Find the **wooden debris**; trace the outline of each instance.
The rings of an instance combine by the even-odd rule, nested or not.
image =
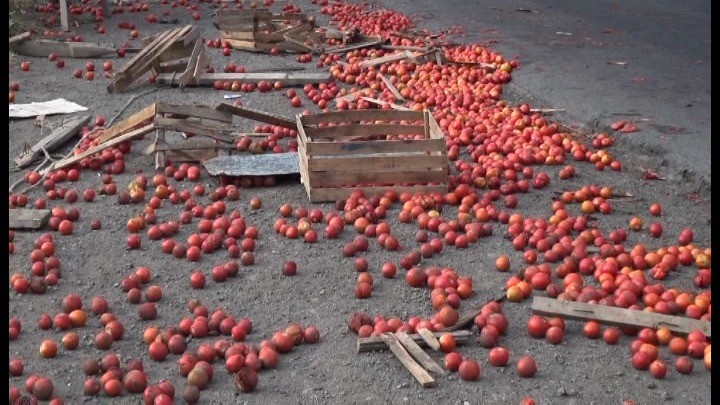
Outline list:
[[[329,82],[332,78],[330,72],[312,72],[295,71],[291,72],[273,72],[261,73],[257,72],[249,73],[199,73],[194,78],[194,82],[187,85],[202,86],[213,86],[216,81],[227,82],[236,81],[242,83],[257,83],[261,81],[267,81],[272,83],[279,82],[284,86],[301,86],[307,84],[315,84]],[[164,73],[157,76],[156,81],[157,85],[179,85],[180,81],[176,74],[168,73]]]
[[[339,101],[343,100],[349,102],[356,101],[364,96],[375,96],[375,91],[369,88],[365,88],[360,90],[350,93],[340,97],[335,98],[335,101]]]
[[[160,102],[155,103],[156,109],[156,114],[169,114],[170,117],[179,118],[184,118],[193,117],[202,119],[218,121],[230,124],[233,120],[232,114],[228,112],[205,106],[178,105]]]
[[[32,36],[30,32],[24,32],[9,38],[9,45],[11,49],[12,49],[14,45],[19,44],[25,41],[30,40]]]
[[[358,338],[357,343],[357,352],[362,353],[366,352],[388,350],[388,346],[383,340],[378,337],[369,337],[365,338]],[[452,332],[435,332],[434,337],[439,338],[446,333],[450,333],[455,337],[457,345],[463,345],[469,343],[474,336],[472,332],[464,330],[460,330]],[[409,337],[421,347],[429,347],[420,334],[410,334]]]
[[[60,0],[59,3],[61,27],[62,31],[67,32],[69,31],[68,15],[67,0]]]
[[[533,313],[545,316],[558,316],[566,319],[583,321],[594,320],[602,324],[618,326],[643,327],[656,329],[663,327],[677,334],[687,335],[694,330],[701,330],[709,339],[711,335],[711,322],[679,316],[674,316],[657,313],[606,306],[598,304],[594,305],[581,302],[559,300],[535,296],[531,308]]]
[[[440,349],[439,341],[431,331],[425,328],[421,328],[416,331],[421,337],[426,344],[431,348],[436,351]]]
[[[406,101],[405,100],[396,87],[390,81],[390,80],[380,73],[378,73],[378,75],[388,89],[398,101],[402,102]]]
[[[310,52],[321,53],[323,44],[320,39],[315,33],[315,25],[305,14],[297,13],[274,14],[265,9],[238,10],[230,9],[221,9],[216,16],[215,23],[220,32],[220,38],[234,48],[248,51],[270,53],[274,49],[286,52],[294,52],[305,53]]]
[[[399,332],[394,334],[397,339],[409,354],[410,353],[415,360],[428,371],[442,375],[446,375],[448,372],[435,362],[415,341],[410,338],[408,334],[401,332]]]
[[[442,332],[452,332],[460,330],[468,325],[473,322],[476,317],[482,312],[482,306],[476,310],[461,316],[455,324],[450,326],[443,329]],[[492,299],[486,302],[483,306],[488,303],[493,302],[502,302],[506,299],[506,295],[503,291],[503,294],[497,296],[497,298]]]
[[[156,104],[151,104],[143,109],[120,122],[108,128],[106,128],[101,136],[97,138],[98,145],[102,144],[130,130],[143,124],[144,123],[154,119],[156,114]]]
[[[483,69],[486,69],[492,72],[496,70],[498,68],[493,64],[481,62],[464,61],[452,60],[445,60],[445,63],[452,64],[459,64],[479,67]]]
[[[43,209],[32,209],[17,208],[9,210],[9,229],[27,229],[34,230],[42,228],[47,222],[51,214],[51,210]]]
[[[348,45],[343,45],[332,47],[326,48],[325,51],[327,53],[343,53],[358,49],[377,46],[383,44],[385,40],[379,37],[372,37],[361,35],[357,41],[359,42]]]
[[[277,115],[264,112],[246,107],[237,106],[231,103],[223,102],[215,108],[219,110],[228,112],[234,115],[249,119],[287,128],[294,130],[297,130],[297,126],[296,121]]]
[[[529,110],[532,113],[551,114],[551,113],[560,112],[565,112],[566,110],[567,109],[555,108],[533,108]]]
[[[398,52],[380,57],[375,58],[366,60],[359,63],[361,68],[371,67],[387,63],[397,62],[408,58],[409,56],[407,52],[401,51],[403,52]]]
[[[380,339],[386,344],[399,360],[410,372],[423,387],[428,388],[436,386],[437,384],[430,374],[416,362],[413,359],[398,341],[394,334],[388,333],[380,334]]]
[[[83,115],[62,121],[52,132],[36,144],[24,152],[19,156],[15,158],[15,162],[19,168],[23,168],[29,165],[44,154],[43,148],[47,152],[53,151],[79,132],[81,128],[91,120],[91,115]]]
[[[20,55],[39,57],[46,57],[52,53],[60,57],[73,58],[92,58],[110,56],[116,55],[117,49],[111,46],[84,42],[64,42],[52,40],[38,39],[30,39],[30,37],[23,36],[14,42],[12,37],[9,44],[10,50]]]
[[[361,99],[374,104],[381,105],[379,106],[389,105],[392,109],[400,111],[413,111],[412,109],[404,106],[388,102],[373,98],[365,97],[360,97]]]

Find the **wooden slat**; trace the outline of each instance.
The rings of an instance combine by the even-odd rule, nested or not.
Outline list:
[[[178,60],[163,62],[159,63],[157,67],[154,68],[157,73],[181,73],[179,81],[180,81],[182,77],[182,73],[186,72],[187,67],[189,60],[185,59],[180,59]]]
[[[447,170],[427,171],[376,171],[371,167],[368,166],[365,170],[354,172],[340,172],[332,171],[320,172],[310,171],[309,174],[310,183],[312,187],[333,187],[375,184],[378,185],[390,185],[406,183],[432,183],[437,182],[442,183],[446,182],[448,177]]]
[[[325,113],[307,115],[301,116],[301,122],[305,125],[315,125],[323,123],[334,123],[350,121],[352,122],[363,121],[423,121],[423,111],[401,111],[379,110],[357,110],[355,111],[340,111]]]
[[[294,43],[285,40],[272,43],[268,43],[257,41],[238,40],[229,38],[223,38],[231,47],[235,49],[259,52],[270,52],[273,48],[277,48],[282,51],[291,52],[307,52],[307,47],[298,45]]]
[[[45,57],[53,53],[60,57],[73,58],[91,58],[115,55],[118,49],[112,47],[98,44],[81,42],[63,42],[52,40],[36,39],[34,40],[27,40],[22,42],[9,44],[10,49],[17,54],[26,56]]]
[[[371,103],[376,104],[381,106],[388,105],[394,110],[399,111],[414,111],[410,108],[404,106],[388,102],[387,102],[377,99],[366,97],[360,97],[360,99],[364,100]]]
[[[25,153],[15,158],[15,163],[21,168],[25,167],[30,164],[43,154],[42,148],[49,152],[54,150],[79,132],[81,128],[89,122],[91,118],[90,114],[66,119],[62,124],[57,126],[52,132],[33,146]]]
[[[362,68],[375,66],[387,63],[390,63],[409,58],[405,52],[399,52],[388,55],[384,56],[366,60],[360,62],[360,67]]]
[[[18,208],[9,210],[9,229],[27,229],[34,230],[42,228],[47,222],[51,214],[51,211],[46,209],[31,209]]]
[[[233,118],[232,114],[226,111],[221,111],[217,109],[205,106],[182,105],[170,104],[162,102],[156,102],[156,114],[170,114],[178,118],[183,118],[192,117],[213,120],[232,124]]]
[[[357,353],[361,353],[375,351],[381,351],[388,350],[388,346],[378,337],[368,337],[366,338],[358,338],[356,347],[357,349]],[[455,338],[456,344],[460,346],[471,342],[474,335],[472,332],[465,330],[460,331],[450,332]],[[421,347],[428,347],[427,344],[419,334],[411,334],[408,336]],[[434,332],[434,336],[439,339],[440,337],[449,332]]]
[[[155,126],[158,128],[180,132],[189,133],[206,136],[229,143],[233,143],[234,139],[229,128],[224,129],[209,125],[184,119],[162,117],[162,116],[157,115],[154,121]]]
[[[67,32],[69,31],[68,12],[67,0],[60,0],[59,3],[60,15],[61,27],[62,31]]]
[[[155,61],[160,63],[164,62],[175,61],[175,60],[189,58],[191,55],[194,48],[194,43],[186,47],[182,42],[176,41],[169,48],[155,57]]]
[[[296,72],[276,72],[254,73],[202,73],[196,77],[197,84],[201,86],[211,86],[217,81],[237,81],[243,83],[257,83],[261,81],[265,81],[274,82],[278,81],[285,86],[296,86],[308,84],[315,84],[327,82],[331,80],[331,76],[329,72],[306,72],[298,71]],[[178,82],[171,82],[173,78],[173,74],[161,74],[157,76],[156,83],[162,85],[169,85]]]
[[[246,107],[237,106],[227,102],[224,102],[215,107],[221,111],[225,111],[237,116],[278,126],[295,130],[297,129],[297,125],[295,121],[278,115],[272,114]]]
[[[170,30],[161,32],[147,45],[139,52],[136,54],[119,69],[116,73],[116,75],[120,75],[125,73],[129,71],[135,64],[139,62],[144,58],[145,58],[161,45],[164,40],[173,36],[177,34],[181,28],[177,28]]]
[[[426,128],[422,125],[409,125],[387,124],[352,124],[348,125],[341,125],[316,128],[306,128],[306,133],[310,138],[312,143],[320,139],[333,139],[338,140],[344,138],[354,138],[365,137],[373,135],[415,135],[424,134]]]
[[[425,328],[421,328],[416,331],[421,337],[428,347],[429,347],[436,351],[440,349],[440,345],[438,340],[433,333],[429,330]]]
[[[419,170],[440,169],[447,168],[448,164],[448,160],[446,156],[429,156],[422,153],[412,155],[386,156],[373,155],[324,158],[313,157],[308,160],[308,169],[312,171],[334,171],[338,172],[349,171],[360,171],[371,170],[375,171],[392,170]]]
[[[42,172],[43,175],[51,170],[60,169],[74,164],[81,161],[81,160],[105,149],[114,146],[141,136],[147,134],[155,129],[154,124],[150,124],[123,135],[117,137],[96,146],[78,154],[54,163],[47,169]]]
[[[158,65],[160,61],[167,61],[173,58],[181,58],[188,57],[192,51],[192,47],[179,46],[178,41],[189,33],[197,29],[191,25],[187,25],[178,32],[170,36],[164,38],[152,52],[135,64],[128,70],[119,74],[119,78],[124,79],[138,79],[147,72]],[[170,57],[162,55],[171,50],[178,53]]]
[[[320,155],[355,155],[377,153],[429,152],[436,152],[441,153],[445,151],[446,145],[444,140],[430,139],[423,139],[421,140],[374,141],[323,142],[310,142],[307,146],[307,153],[309,157]]]
[[[156,104],[152,103],[143,109],[120,122],[104,130],[103,135],[97,138],[97,142],[99,145],[110,140],[119,135],[146,121],[154,119],[156,112]]]
[[[190,150],[207,150],[218,149],[231,150],[235,149],[235,146],[230,144],[218,143],[210,140],[196,139],[192,139],[181,143],[169,144],[164,142],[162,143],[158,142],[154,150],[157,151],[167,151]]]
[[[434,117],[431,113],[428,113],[429,134],[431,139],[445,139],[445,137],[437,122]]]
[[[402,102],[406,101],[405,100],[400,93],[396,87],[383,75],[379,73],[378,74],[378,75],[388,89],[398,101]]]
[[[325,49],[325,53],[342,53],[358,49],[380,45],[385,41],[381,38],[376,38],[364,37],[359,42],[348,45],[344,45],[335,47],[330,47]]]
[[[439,365],[416,343],[405,333],[400,332],[394,334],[398,341],[417,362],[428,371],[442,375],[447,375],[447,371]]]
[[[413,359],[399,342],[393,334],[386,333],[379,336],[388,346],[398,359],[410,372],[423,387],[427,388],[436,386],[437,384],[430,374],[417,363]]]
[[[12,49],[13,45],[16,45],[29,40],[33,37],[32,36],[30,32],[24,32],[9,38],[9,45]]]
[[[311,202],[326,202],[335,201],[348,198],[353,191],[358,190],[362,191],[367,198],[374,195],[381,195],[391,189],[398,193],[421,193],[425,194],[432,193],[439,193],[444,194],[448,192],[448,185],[435,185],[433,186],[404,186],[382,187],[362,187],[340,188],[313,188],[311,185],[310,196]]]
[[[709,339],[711,335],[711,322],[679,316],[674,316],[656,313],[599,305],[594,305],[581,302],[559,300],[542,297],[534,297],[531,309],[533,313],[545,316],[558,316],[565,319],[586,321],[591,319],[603,324],[625,327],[624,326],[644,327],[656,329],[663,327],[675,333],[686,335],[695,330],[701,330]]]

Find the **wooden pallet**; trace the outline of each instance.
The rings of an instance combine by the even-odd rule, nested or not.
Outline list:
[[[298,150],[300,157],[301,178],[311,202],[332,201],[346,198],[355,190],[361,190],[366,196],[382,194],[391,187],[398,192],[423,193],[447,193],[448,160],[445,139],[438,125],[430,113],[426,111],[366,110],[355,111],[344,111],[296,117],[298,133]]]
[[[304,14],[298,13],[274,14],[265,9],[245,10],[237,10],[223,9],[217,12],[215,23],[220,32],[220,39],[230,44],[231,48],[255,52],[270,53],[274,48],[284,52],[307,53],[309,52],[319,53],[323,51],[323,41],[315,32],[315,24]]]

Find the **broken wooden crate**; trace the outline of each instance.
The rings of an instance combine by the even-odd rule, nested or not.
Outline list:
[[[274,49],[285,52],[307,53],[311,52],[318,53],[322,52],[323,46],[322,40],[315,32],[315,24],[305,14],[295,13],[274,14],[265,9],[241,10],[221,9],[216,16],[216,25],[220,32],[221,40],[227,42],[232,48],[249,51],[269,53]]]
[[[162,32],[146,41],[143,49],[135,55],[116,73],[114,78],[107,88],[108,93],[121,92],[150,72],[154,74],[171,74],[174,80],[182,87],[186,85],[194,85],[196,78],[209,64],[209,60],[206,54],[204,45],[197,28],[191,25]]]
[[[382,194],[390,188],[399,193],[447,193],[448,162],[445,138],[433,116],[427,111],[359,110],[296,116],[298,133],[298,150],[300,157],[301,180],[312,202],[333,201],[348,198],[354,190],[361,190],[365,196]]]

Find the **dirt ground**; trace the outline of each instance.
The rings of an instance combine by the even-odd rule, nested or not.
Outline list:
[[[398,252],[382,251],[372,239],[366,256],[376,285],[371,298],[364,300],[354,298],[355,260],[342,257],[341,247],[356,235],[347,228],[339,238],[310,245],[280,237],[271,229],[282,204],[334,210],[334,204],[310,204],[303,187],[295,180],[270,188],[242,189],[239,201],[226,201],[228,211],[236,210],[260,230],[254,266],[242,267],[239,277],[218,284],[210,278],[211,267],[229,260],[224,249],[202,257],[196,264],[160,253],[160,244],[142,232],[142,249],[129,251],[125,249],[126,222],[142,205],[118,205],[116,197],[98,196],[93,203],[76,202],[81,214],[72,236],[54,235],[63,278],[43,295],[19,295],[9,289],[9,316],[21,319],[24,327],[18,340],[9,343],[9,358],[21,358],[26,367],[22,377],[9,377],[9,385],[22,387],[27,376],[40,373],[53,379],[57,395],[68,403],[138,403],[140,396],[84,398],[82,361],[107,354],[93,347],[93,337],[101,329],[98,317],[92,316],[85,327],[77,329],[82,341],[76,351],[61,350],[56,359],[40,359],[37,349],[44,338],[59,341],[65,332],[37,329],[40,313],[57,314],[64,295],[76,293],[87,307],[94,296],[104,296],[125,328],[125,336],[110,349],[121,356],[123,365],[130,358],[141,359],[152,384],[166,378],[175,384],[179,404],[185,382],[177,370],[177,355],[171,355],[163,362],[152,362],[140,337],[148,326],[170,327],[190,315],[185,304],[196,297],[211,311],[220,307],[236,318],[249,317],[254,327],[247,340],[256,344],[291,322],[317,326],[322,334],[319,344],[300,346],[281,358],[276,369],[261,372],[258,390],[252,394],[238,394],[223,363],[216,361],[214,382],[201,394],[201,403],[418,403],[447,404],[516,403],[528,395],[545,404],[608,404],[631,400],[637,403],[709,403],[711,375],[697,359],[692,375],[681,375],[673,369],[675,358],[666,347],[660,347],[660,356],[670,367],[665,380],[654,380],[648,372],[635,371],[630,361],[630,336],[624,336],[616,347],[582,336],[582,322],[568,321],[565,342],[556,346],[529,336],[525,329],[532,300],[502,305],[510,327],[499,343],[511,351],[509,366],[498,368],[488,365],[487,351],[474,341],[458,351],[480,361],[484,376],[477,382],[461,381],[456,373],[436,378],[439,386],[424,390],[389,352],[356,353],[356,336],[346,328],[347,317],[358,311],[389,317],[433,316],[428,289],[412,289],[405,283],[401,269],[395,279],[384,279],[378,270],[385,261],[397,262],[414,247],[415,225],[398,223],[398,205],[389,211],[387,221],[403,246]],[[597,171],[590,163],[576,164],[576,178],[559,180],[557,167],[537,167],[550,173],[551,183],[547,188],[520,195],[517,210],[526,216],[549,216],[554,191],[574,190],[592,183],[634,193],[637,199],[613,201],[615,211],[610,215],[599,215],[598,226],[603,232],[626,227],[631,216],[640,215],[647,224],[654,221],[647,211],[653,201],[662,204],[664,235],[656,240],[646,232],[630,232],[625,247],[641,243],[655,248],[676,243],[679,232],[688,226],[695,231],[695,243],[702,248],[710,246],[710,193],[701,191],[700,200],[692,201],[686,196],[698,189],[693,183],[642,180],[636,173]],[[131,97],[153,86],[141,83],[118,95],[108,95],[104,87],[110,82],[99,73],[93,82],[71,77],[72,70],[85,67],[86,60],[68,58],[62,71],[45,58],[18,57],[10,63],[9,79],[20,83],[16,104],[62,97],[88,107],[91,114],[113,117]],[[508,275],[494,270],[495,258],[502,254],[510,255],[512,272],[522,269],[523,258],[503,236],[508,226],[493,222],[494,234],[465,250],[448,247],[441,254],[422,261],[421,266],[448,266],[474,281],[475,295],[461,303],[460,313],[472,310],[501,292]],[[141,265],[152,269],[154,283],[164,288],[157,321],[139,321],[136,306],[128,303],[118,283]],[[143,37],[175,26],[145,22],[145,13],[113,15],[105,24],[108,33],[100,36],[87,21],[74,30],[87,41],[140,46],[140,40],[130,40],[129,31],[117,28],[118,21],[134,22]],[[155,101],[212,105],[222,101],[222,93],[209,88],[165,88],[135,100],[120,119]],[[213,67],[219,68],[232,61],[251,69],[297,65],[293,56],[269,56],[237,51],[225,58],[218,49],[207,48]],[[24,146],[42,139],[32,119],[9,121],[9,168]],[[121,190],[139,173],[153,175],[153,158],[136,153],[150,140],[135,142],[126,160],[126,173],[113,177]],[[296,113],[282,93],[242,93],[243,105],[288,116]],[[15,232],[15,253],[9,256],[9,271],[29,274],[28,256],[40,232]],[[696,268],[682,266],[664,281],[665,286],[699,292],[692,282]],[[620,133],[620,143],[609,150],[623,163],[640,163],[657,158],[624,148]],[[519,378],[514,363],[526,353],[535,356],[539,370],[534,379]],[[205,39],[218,37],[211,21],[212,5],[200,4],[202,19],[197,23]],[[151,13],[168,9],[180,25],[194,23],[187,10],[151,3]],[[85,170],[79,183],[64,185],[80,191],[101,185],[98,174]],[[193,269],[201,269],[209,279],[203,291],[190,289],[187,278]],[[164,202],[157,221],[177,220],[182,208]],[[285,277],[280,273],[284,260],[295,260],[299,266],[296,277]],[[324,23],[318,6],[305,1],[297,4]],[[184,240],[196,229],[196,223],[182,227],[174,240]],[[201,180],[208,190],[216,189],[218,181],[204,173]],[[249,200],[257,195],[264,205],[259,211],[250,210]],[[190,339],[189,349],[218,338]],[[251,130],[255,122],[235,120],[240,130]],[[90,231],[90,219],[101,218],[102,230]],[[29,193],[30,202],[45,194],[40,186]],[[180,189],[192,189],[194,183],[171,181]],[[31,62],[30,72],[19,71],[21,59]],[[25,172],[10,172],[8,181],[13,184]],[[128,59],[111,58],[116,70]],[[440,353],[430,353],[439,363],[444,359]],[[303,97],[303,109],[315,106]],[[207,195],[196,200],[201,204],[209,202]],[[572,205],[569,212],[579,213],[579,205]],[[512,100],[512,83],[505,88]],[[443,214],[453,217],[453,207]],[[68,203],[49,202],[49,207]],[[99,68],[104,59],[95,59]]]

